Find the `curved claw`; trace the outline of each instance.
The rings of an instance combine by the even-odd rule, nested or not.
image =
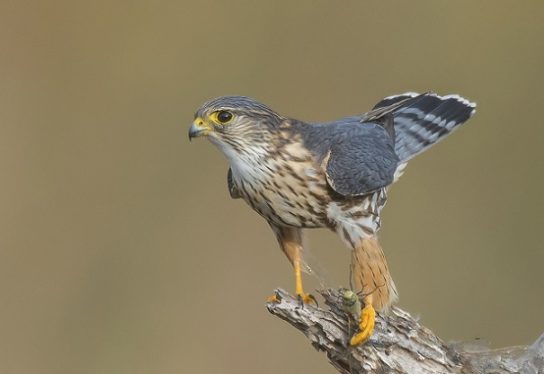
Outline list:
[[[359,332],[352,337],[350,341],[350,346],[356,346],[367,341],[373,333],[375,324],[375,319],[376,313],[372,305],[368,304],[361,311],[359,326]]]
[[[280,296],[276,293],[275,293],[267,298],[267,302],[273,302],[277,303],[281,302],[281,296]]]
[[[297,296],[297,297],[301,303],[302,304],[307,304],[314,303],[316,307],[318,307],[318,303],[316,298],[311,294],[302,293],[298,293]]]

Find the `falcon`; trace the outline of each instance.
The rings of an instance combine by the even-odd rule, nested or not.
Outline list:
[[[377,235],[381,225],[380,214],[387,200],[387,188],[401,176],[408,161],[444,138],[475,114],[475,104],[457,95],[440,96],[434,93],[409,93],[386,97],[369,112],[329,122],[311,124],[282,115],[252,98],[241,96],[223,96],[205,103],[197,111],[189,132],[189,138],[205,137],[225,155],[230,165],[227,177],[228,189],[232,198],[241,198],[268,222],[282,249],[294,268],[295,292],[305,304],[316,300],[311,295],[304,292],[301,271],[303,260],[302,228],[327,228],[337,233],[345,244],[351,249],[351,275],[355,289],[361,295],[364,306],[359,315],[358,330],[349,343],[354,346],[367,341],[374,329],[376,311],[385,311],[399,298]]]

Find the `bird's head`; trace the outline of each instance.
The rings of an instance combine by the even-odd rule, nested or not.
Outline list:
[[[271,135],[281,123],[283,118],[267,106],[247,97],[239,96],[225,96],[210,101],[201,106],[195,114],[195,119],[189,130],[189,139],[202,136],[206,137],[228,155],[232,152],[236,153],[253,152],[266,145]]]

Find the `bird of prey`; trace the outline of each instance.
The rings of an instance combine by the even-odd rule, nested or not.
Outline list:
[[[241,198],[267,221],[275,234],[281,248],[294,267],[296,293],[304,303],[308,303],[315,299],[303,290],[301,272],[303,249],[302,228],[328,228],[337,233],[345,244],[352,249],[351,272],[356,290],[362,294],[364,306],[360,313],[359,330],[350,340],[350,345],[357,345],[367,340],[373,332],[376,311],[385,311],[398,297],[383,251],[376,237],[381,224],[380,213],[386,202],[388,187],[400,177],[408,161],[445,137],[469,119],[475,113],[475,104],[457,95],[440,96],[433,93],[416,94],[411,92],[384,98],[369,112],[325,123],[312,124],[281,115],[254,99],[242,96],[223,96],[205,103],[196,112],[194,121],[189,130],[189,139],[205,136],[227,157],[230,166],[227,178],[228,188],[232,198]]]

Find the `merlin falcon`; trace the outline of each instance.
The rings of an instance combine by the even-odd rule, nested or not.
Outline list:
[[[328,228],[337,233],[345,244],[351,249],[351,274],[355,291],[361,295],[364,306],[360,313],[359,330],[350,340],[350,345],[357,345],[366,341],[373,333],[376,311],[384,311],[399,298],[377,235],[381,224],[380,213],[387,200],[387,188],[401,176],[408,161],[445,137],[469,119],[475,113],[475,104],[457,95],[440,96],[433,93],[410,93],[386,97],[369,112],[325,123],[312,124],[281,115],[254,99],[241,96],[224,96],[207,102],[196,112],[194,121],[189,130],[189,139],[204,136],[226,156],[230,166],[227,177],[228,188],[232,198],[241,198],[267,221],[276,236],[281,248],[293,266],[295,275],[295,292],[304,303],[316,300],[303,290],[301,270],[303,262],[302,228]]]

